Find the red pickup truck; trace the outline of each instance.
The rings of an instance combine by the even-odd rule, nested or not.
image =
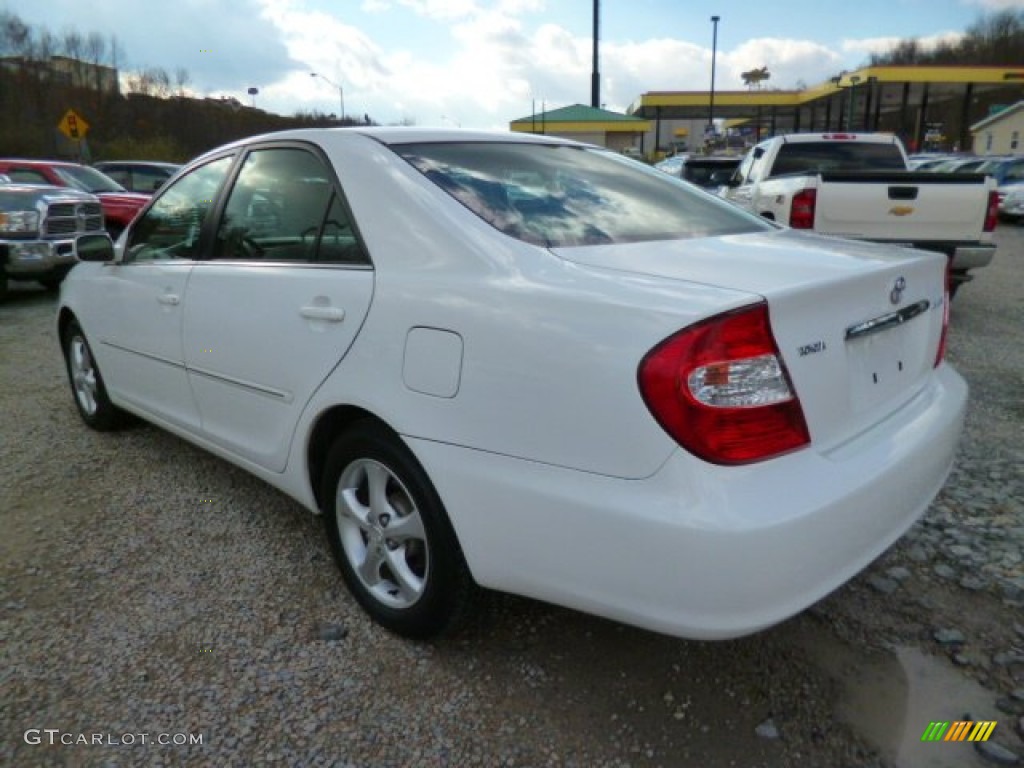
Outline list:
[[[0,158],[0,173],[8,177],[11,182],[69,187],[96,195],[101,203],[107,230],[115,240],[124,228],[131,222],[139,211],[150,200],[150,195],[130,192],[98,170],[80,164],[58,161]]]

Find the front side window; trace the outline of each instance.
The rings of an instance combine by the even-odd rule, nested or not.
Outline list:
[[[349,218],[336,194],[328,168],[320,158],[306,149],[275,147],[250,151],[228,199],[215,241],[214,259],[309,263],[319,261],[344,262],[361,261]]]
[[[127,247],[125,261],[145,261],[169,259],[196,259],[199,255],[200,233],[218,192],[232,163],[233,157],[229,155],[210,162],[195,169],[168,188],[161,195],[133,226]]]
[[[771,227],[726,203],[704,196],[678,180],[607,151],[572,146],[523,143],[431,143],[395,146],[394,150],[435,184],[501,232],[532,244],[554,247],[680,239],[751,232]]]

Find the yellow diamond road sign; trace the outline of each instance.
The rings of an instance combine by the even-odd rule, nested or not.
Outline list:
[[[73,109],[68,109],[58,125],[58,128],[67,138],[76,140],[84,138],[89,128],[89,124],[79,115]]]

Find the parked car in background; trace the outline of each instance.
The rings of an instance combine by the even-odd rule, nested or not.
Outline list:
[[[101,204],[95,196],[71,188],[20,184],[9,181],[6,176],[0,177],[0,297],[6,295],[9,280],[38,282],[50,289],[55,289],[76,261],[76,238],[82,234],[103,232],[104,226]]]
[[[159,188],[181,168],[180,164],[152,161],[121,161],[103,161],[94,163],[93,167],[105,174],[128,190],[148,194],[155,192]]]
[[[654,165],[657,169],[668,174],[688,181],[706,189],[717,189],[726,184],[741,161],[742,156],[726,155],[706,155],[691,154],[674,156]]]
[[[71,162],[48,160],[0,158],[0,172],[6,175],[13,181],[31,184],[42,184],[72,188],[95,195],[100,200],[108,233],[115,239],[149,200],[151,196],[130,192],[113,180],[94,168]]]
[[[673,635],[719,639],[757,631],[812,605],[866,566],[923,514],[950,470],[965,412],[966,384],[943,359],[948,318],[945,257],[930,252],[817,237],[775,225],[617,153],[553,137],[405,128],[293,130],[232,143],[198,158],[164,187],[114,246],[104,235],[79,239],[80,259],[62,288],[56,321],[74,401],[88,426],[110,430],[128,410],[252,472],[326,517],[326,532],[345,581],[357,601],[382,625],[413,638],[435,635],[467,612],[477,585],[527,595]]]
[[[1010,222],[1019,223],[1024,220],[1024,182],[1017,182],[1013,184],[1005,185],[999,188],[999,214],[1002,219]]]
[[[689,155],[685,154],[678,154],[666,158],[652,166],[660,171],[676,177],[681,177],[681,171],[682,167]]]
[[[986,161],[986,158],[980,157],[955,157],[933,164],[927,165],[926,167],[917,169],[937,173],[969,173],[978,172],[978,168]]]
[[[959,155],[952,155],[944,153],[923,153],[925,154],[910,155],[907,159],[907,166],[908,170],[916,170],[920,171],[929,170],[934,167],[950,160],[960,157]]]
[[[682,168],[682,178],[705,189],[716,190],[727,184],[741,161],[742,156],[718,155],[693,155],[687,159]]]
[[[1024,182],[1024,155],[988,158],[974,171],[991,176],[996,180],[996,184],[1001,187],[1008,184]]]

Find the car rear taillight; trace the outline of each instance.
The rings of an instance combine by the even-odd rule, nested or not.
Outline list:
[[[947,345],[947,338],[950,315],[951,291],[950,293],[952,274],[951,265],[952,259],[947,259],[946,270],[945,288],[943,302],[943,317],[939,343],[933,367],[938,367],[944,359]]]
[[[816,203],[816,189],[804,189],[793,195],[790,213],[789,227],[799,229],[813,229]]]
[[[710,463],[732,465],[756,462],[801,448],[811,442],[805,419],[772,334],[767,305],[763,303],[721,314],[682,330],[660,343],[645,356],[638,369],[638,384],[645,403],[659,424],[685,449]]]
[[[989,193],[983,230],[985,232],[991,232],[995,230],[998,221],[999,203],[999,193],[996,191],[990,191]]]

